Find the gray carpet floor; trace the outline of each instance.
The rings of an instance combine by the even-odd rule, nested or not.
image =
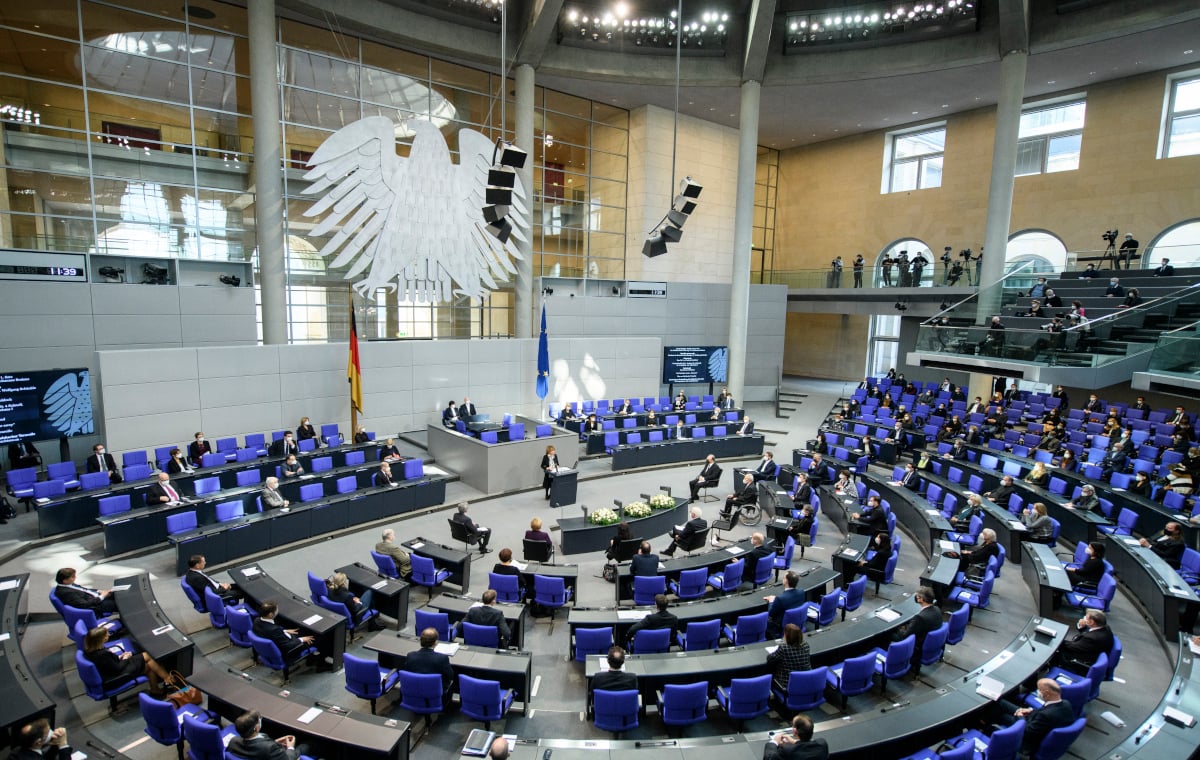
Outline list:
[[[80,568],[84,582],[102,588],[109,579],[134,572],[150,572],[158,600],[175,625],[190,634],[203,654],[221,665],[246,669],[253,677],[277,684],[280,677],[266,668],[252,666],[247,652],[229,646],[224,632],[211,629],[206,616],[195,613],[180,591],[171,551],[104,560],[96,534],[39,544],[31,517],[23,515],[13,522],[0,550],[2,573],[29,572],[33,576],[27,602],[31,618],[23,633],[23,648],[40,680],[60,705],[60,724],[87,726],[92,733],[136,760],[169,759],[175,752],[147,739],[136,704],[113,717],[82,694],[64,627],[53,615],[45,595],[55,570],[64,564]],[[264,570],[296,593],[307,597],[305,571],[327,576],[338,565],[355,560],[370,563],[368,552],[384,525],[394,527],[401,540],[419,535],[449,545],[445,519],[456,502],[469,501],[476,521],[493,529],[492,547],[518,546],[531,517],[538,516],[551,527],[559,515],[578,516],[582,505],[600,507],[669,485],[679,494],[698,469],[697,463],[643,472],[611,473],[608,458],[581,460],[577,505],[554,510],[546,505],[540,490],[498,495],[482,494],[456,481],[449,484],[445,509],[364,527],[258,560]],[[1102,721],[1098,714],[1109,709],[1132,727],[1154,708],[1168,684],[1175,660],[1174,645],[1166,645],[1122,591],[1114,603],[1109,620],[1126,647],[1116,682],[1103,685],[1100,701],[1090,706],[1088,728],[1070,752],[1078,758],[1100,758],[1129,732]],[[514,712],[492,729],[524,737],[610,739],[584,719],[585,691],[582,665],[567,661],[568,627],[529,619],[526,630],[526,649],[533,654],[534,692],[526,712]],[[963,643],[947,649],[946,661],[924,669],[919,679],[889,682],[886,697],[876,691],[851,699],[848,713],[865,713],[950,679],[999,652],[1035,612],[1034,602],[1014,566],[1009,566],[997,583],[992,609],[976,613]],[[836,400],[849,391],[845,383],[786,379],[787,389],[807,396],[787,418],[775,417],[774,405],[750,404],[748,410],[780,462],[790,461],[792,448],[803,447]],[[454,710],[442,717],[412,750],[416,760],[457,755],[468,732],[479,725]],[[356,711],[370,710],[368,704],[345,692],[342,674],[304,671],[294,675],[289,689]],[[598,553],[565,558],[579,566],[578,598],[582,605],[599,606],[611,603],[613,588],[599,577],[605,559]],[[891,599],[913,591],[926,561],[911,539],[905,540],[894,584],[881,592]],[[825,520],[816,547],[808,550],[804,561],[829,565],[829,552],[843,537]],[[686,729],[684,736],[720,735],[736,730],[714,706],[706,722]],[[623,738],[646,739],[666,736],[666,729],[652,713],[645,722]],[[494,554],[473,564],[471,586],[476,596],[485,589]],[[779,728],[785,719],[773,712],[746,725],[747,732]],[[811,714],[815,721],[841,721],[846,715],[828,703]],[[378,713],[409,720],[392,695],[380,701]],[[421,455],[418,436],[403,445],[406,454]],[[869,614],[876,606],[869,591],[866,603],[855,615]],[[751,530],[740,525],[727,537],[744,538]],[[413,589],[413,608],[425,598],[424,590]],[[361,639],[347,647],[350,653],[363,654]],[[411,611],[400,633],[412,635]],[[1060,619],[1073,620],[1076,615],[1066,610]],[[660,536],[653,542],[658,549],[666,542]],[[717,510],[710,502],[708,518]]]

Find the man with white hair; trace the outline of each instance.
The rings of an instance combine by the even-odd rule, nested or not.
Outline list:
[[[690,518],[688,522],[671,530],[672,543],[660,553],[671,557],[680,543],[685,542],[693,535],[706,529],[708,525],[702,516],[702,509],[694,504],[689,511]]]
[[[268,510],[272,509],[281,508],[289,506],[290,502],[282,496],[278,489],[279,482],[277,477],[272,476],[267,478],[265,482],[265,486],[260,494],[263,507]]]
[[[395,533],[393,529],[387,528],[382,533],[381,540],[373,547],[376,553],[388,556],[392,559],[402,577],[409,577],[411,573],[411,561],[409,555],[395,543]]]

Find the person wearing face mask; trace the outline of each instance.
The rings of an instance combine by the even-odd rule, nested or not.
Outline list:
[[[62,727],[51,729],[49,720],[41,718],[23,726],[16,737],[16,751],[10,756],[16,760],[70,760],[74,752],[69,744],[66,729]]]
[[[188,457],[193,466],[198,467],[202,465],[202,458],[204,454],[212,453],[211,445],[205,438],[203,432],[195,432],[194,441],[188,447]]]
[[[318,437],[316,432],[308,417],[303,417],[300,422],[296,430],[296,436],[297,440],[305,440]]]
[[[298,446],[294,438],[292,431],[285,431],[284,436],[277,440],[273,441],[269,449],[269,455],[272,457],[285,457],[291,455],[297,455],[299,452]]]
[[[252,710],[236,718],[234,725],[237,733],[228,744],[229,753],[248,760],[295,760],[308,752],[306,745],[298,745],[295,736],[291,735],[273,739],[262,732],[261,716],[258,711]]]
[[[192,473],[193,469],[190,463],[184,458],[181,450],[177,447],[170,449],[169,456],[171,457],[167,463],[167,473],[171,475],[187,473]]]
[[[87,472],[92,473],[103,472],[107,472],[111,483],[116,484],[123,482],[122,476],[116,464],[114,457],[109,453],[107,453],[103,444],[96,444],[93,449],[93,455],[88,458],[87,465]]]
[[[1124,298],[1125,293],[1124,287],[1120,285],[1118,277],[1111,277],[1109,283],[1104,295],[1108,297]]]

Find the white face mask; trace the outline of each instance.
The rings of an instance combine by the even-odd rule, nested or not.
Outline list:
[[[204,437],[199,437],[195,440],[197,440],[197,442],[202,443],[205,441]]]
[[[105,453],[105,449],[102,448],[97,450],[97,454],[99,455],[103,455]]]

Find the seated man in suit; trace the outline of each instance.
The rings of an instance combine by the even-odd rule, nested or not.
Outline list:
[[[742,420],[737,429],[735,434],[742,436],[753,434],[754,430],[754,424],[748,416],[745,416]]]
[[[511,634],[509,626],[502,611],[495,606],[497,595],[496,591],[488,588],[481,597],[482,604],[472,606],[465,615],[464,621],[475,625],[496,627],[498,632],[499,648],[507,648],[511,639]]]
[[[452,517],[453,521],[466,527],[469,532],[479,536],[479,550],[480,554],[485,554],[489,552],[488,545],[491,535],[491,529],[477,524],[467,514],[469,506],[467,502],[462,502],[458,504],[456,514]]]
[[[260,608],[260,617],[253,622],[252,630],[255,635],[273,642],[278,648],[285,662],[291,663],[299,659],[306,647],[312,645],[315,639],[312,635],[298,636],[298,629],[285,629],[274,621],[278,610],[277,604],[272,601],[264,601]]]
[[[273,441],[269,448],[268,452],[271,457],[286,457],[290,455],[299,455],[299,450],[298,445],[295,440],[293,432],[289,430],[284,432],[283,438]]]
[[[96,444],[93,448],[93,455],[88,458],[87,463],[87,473],[107,472],[111,483],[116,484],[123,482],[123,479],[112,454],[107,453],[103,444]]]
[[[1106,614],[1101,609],[1087,608],[1083,617],[1076,623],[1076,630],[1068,635],[1059,646],[1050,663],[1080,675],[1086,675],[1087,671],[1096,661],[1101,653],[1109,654],[1114,644],[1114,636],[1107,624]]]
[[[645,630],[670,629],[670,642],[674,644],[679,626],[679,618],[668,610],[668,597],[664,594],[657,594],[654,599],[656,608],[656,612],[646,616],[632,625],[627,636],[627,643],[632,643],[638,631]]]
[[[746,472],[742,477],[743,488],[740,493],[728,494],[721,512],[722,519],[728,519],[731,514],[742,506],[757,503],[757,488],[755,484],[755,476],[753,472]]]
[[[17,750],[10,756],[16,760],[69,760],[74,753],[68,741],[66,728],[59,727],[52,730],[48,719],[40,718],[21,727],[15,739]]]
[[[637,689],[637,679],[635,674],[624,672],[625,658],[625,651],[619,646],[613,645],[607,653],[607,670],[601,671],[595,674],[592,679],[591,686],[592,690],[620,691]]]
[[[901,641],[909,635],[915,635],[915,644],[911,663],[915,674],[919,675],[921,666],[922,650],[928,634],[941,626],[943,619],[941,611],[935,604],[935,594],[932,588],[928,586],[921,586],[914,595],[914,599],[920,604],[921,609],[911,620],[898,628],[892,635],[892,641]]]
[[[451,666],[450,659],[447,655],[435,651],[435,647],[438,641],[438,631],[433,628],[426,628],[420,632],[420,648],[407,656],[402,670],[414,673],[423,674],[441,674],[444,705],[449,705],[453,692],[455,680],[455,674]]]
[[[1056,680],[1043,678],[1037,681],[1038,696],[1045,703],[1041,708],[1019,707],[1014,703],[1006,699],[999,700],[993,709],[992,722],[1011,726],[1016,720],[1024,718],[1026,722],[1025,730],[1019,752],[1021,757],[1028,757],[1036,754],[1047,735],[1054,729],[1068,726],[1074,722],[1073,707],[1062,699],[1061,688]]]
[[[411,560],[408,554],[395,543],[395,531],[389,528],[382,532],[380,541],[376,543],[374,549],[376,553],[388,556],[392,559],[401,576],[406,578],[411,576]]]
[[[217,582],[204,572],[206,565],[206,557],[202,554],[195,554],[190,557],[188,563],[188,570],[185,576],[185,582],[194,591],[201,602],[201,606],[207,607],[205,600],[205,589],[210,588],[220,597],[225,604],[236,604],[240,599],[242,595],[239,589],[233,584]]]
[[[814,726],[811,719],[802,712],[795,715],[791,722],[792,729],[790,733],[779,732],[764,745],[763,760],[827,760],[829,753],[827,742],[822,738],[812,739]]]
[[[915,492],[919,490],[920,486],[920,479],[917,473],[915,465],[911,462],[905,464],[904,473],[899,481],[891,481],[891,485],[900,485],[911,491]]]
[[[742,556],[744,560],[743,581],[750,581],[754,578],[759,562],[764,561],[772,563],[776,553],[771,545],[765,543],[765,535],[760,532],[754,532],[751,537],[752,549]]]
[[[194,440],[188,447],[188,460],[195,466],[200,466],[202,462],[202,458],[204,454],[212,453],[212,448],[210,443],[205,438],[203,432],[196,432],[194,435]]]
[[[360,597],[355,595],[350,588],[348,578],[343,572],[336,572],[326,580],[326,598],[333,602],[343,604],[354,618],[355,625],[361,624],[364,618],[370,611],[373,605],[373,589],[367,588]],[[382,630],[383,626],[378,622],[377,617],[372,616],[368,622],[367,630],[372,632]]]
[[[793,497],[794,507],[799,509],[810,502],[813,492],[812,486],[809,484],[807,473],[797,473],[797,485]]]
[[[823,460],[823,456],[819,453],[815,453],[806,472],[810,484],[815,488],[819,487],[823,484],[826,473],[826,464]]]
[[[778,468],[773,458],[773,454],[770,450],[764,453],[762,459],[752,472],[755,480],[763,480],[773,478],[777,473]]]
[[[858,534],[869,535],[888,531],[887,515],[882,507],[879,495],[870,495],[868,499],[864,511],[860,513],[852,513],[851,517],[852,523],[850,527]]]
[[[631,576],[653,576],[657,575],[659,562],[659,558],[656,554],[652,553],[652,548],[649,541],[642,541],[636,554],[631,559]]]
[[[23,439],[9,445],[8,454],[11,469],[35,467],[41,464],[42,460],[36,447],[31,440]]]
[[[697,506],[692,506],[689,511],[690,520],[681,527],[672,528],[670,534],[673,540],[671,544],[660,553],[669,556],[673,555],[680,542],[685,541],[698,532],[706,530],[708,526],[707,521],[702,518],[702,509]]]
[[[1185,548],[1186,548],[1181,525],[1176,522],[1169,522],[1164,527],[1163,532],[1152,541],[1146,538],[1139,539],[1139,545],[1149,548],[1169,566],[1177,570],[1180,568]]]
[[[627,416],[633,413],[633,408],[629,401],[625,400],[614,412],[614,414],[623,415]]]
[[[258,711],[252,710],[239,716],[234,723],[237,734],[230,740],[227,748],[230,753],[246,760],[295,760],[309,751],[305,745],[297,745],[295,736],[289,735],[274,740],[262,732],[261,716]]]
[[[271,476],[266,479],[264,487],[260,494],[263,508],[266,510],[288,507],[290,505],[290,501],[284,498],[278,489],[279,483],[278,478]]]
[[[458,409],[458,416],[465,422],[469,422],[471,418],[476,416],[477,412],[475,406],[468,397],[465,397],[463,402]]]
[[[385,461],[380,464],[379,470],[374,474],[374,484],[377,486],[394,486],[398,484],[392,473],[390,464]]]
[[[456,423],[459,419],[457,408],[454,401],[450,400],[447,405],[442,414],[442,423],[444,427],[452,429],[456,428]]]
[[[160,471],[157,476],[157,480],[145,491],[145,499],[147,507],[154,507],[165,504],[177,504],[183,501],[181,494],[170,484],[170,476],[165,472]]]
[[[805,593],[797,589],[799,577],[795,572],[789,570],[784,576],[784,589],[779,595],[769,595],[762,598],[768,603],[768,620],[766,634],[768,638],[777,638],[782,635],[783,627],[782,623],[785,612],[806,602]]]
[[[722,471],[719,465],[716,464],[714,455],[710,454],[706,456],[706,462],[699,475],[695,478],[689,481],[690,494],[690,501],[695,502],[698,498],[700,489],[709,486],[718,482]]]
[[[90,609],[99,614],[108,615],[116,612],[116,604],[114,595],[111,589],[103,591],[84,587],[76,583],[77,575],[75,568],[66,567],[56,571],[56,595],[63,604],[80,609]]]

